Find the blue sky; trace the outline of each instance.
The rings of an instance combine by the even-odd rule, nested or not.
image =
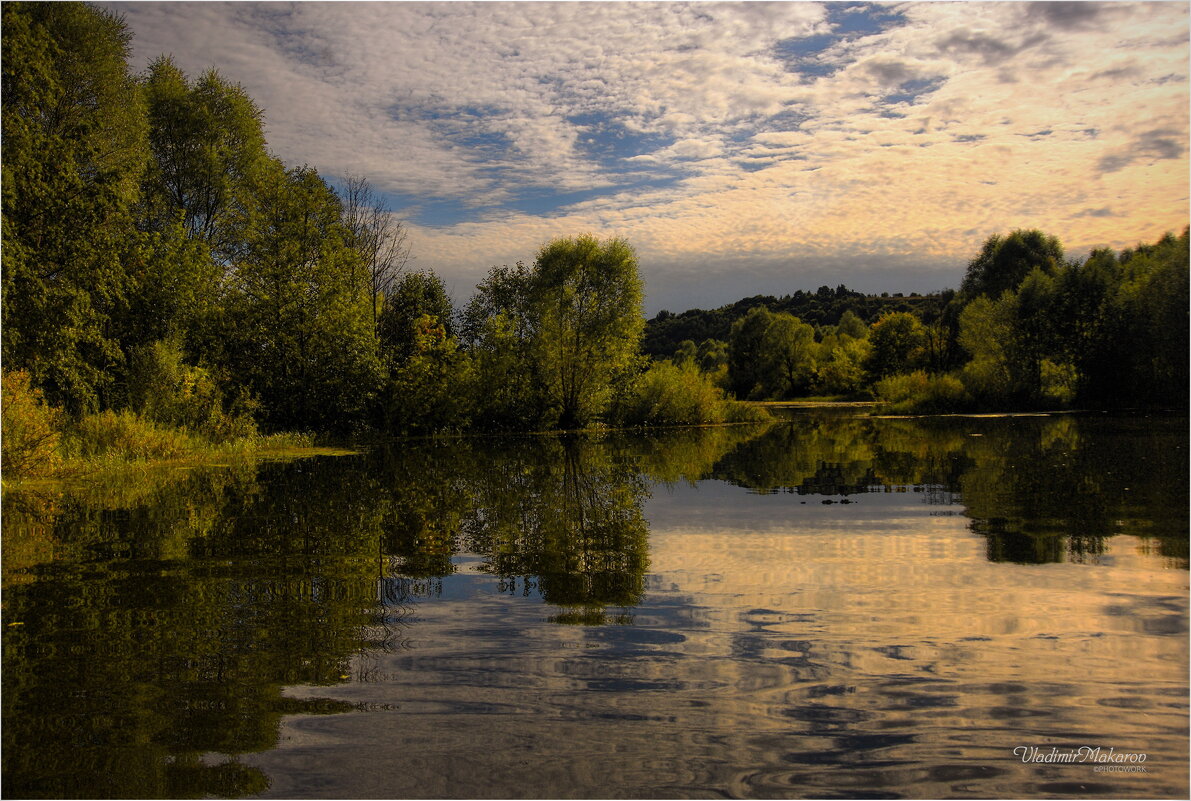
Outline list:
[[[123,13],[134,34],[134,68],[165,52],[192,74],[211,66],[245,87],[264,110],[270,148],[289,164],[312,164],[334,185],[351,173],[365,176],[409,226],[417,266],[438,270],[461,300],[492,265],[531,259],[551,237],[586,233],[623,236],[637,249],[647,286],[647,311],[717,305],[758,293],[780,294],[841,283],[865,291],[925,291],[958,285],[966,262],[989,234],[1036,226],[1060,237],[1073,256],[1097,246],[1125,247],[1186,225],[1188,218],[1188,6],[1184,3],[149,3],[107,3]]]

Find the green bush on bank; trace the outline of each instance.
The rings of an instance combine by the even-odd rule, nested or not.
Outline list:
[[[959,378],[952,375],[929,375],[921,370],[910,373],[892,375],[877,382],[873,388],[874,397],[885,405],[884,411],[895,414],[933,414],[969,410],[972,406],[972,397]]]
[[[727,398],[723,390],[706,374],[691,362],[675,363],[667,361],[654,364],[640,376],[626,398],[620,401],[614,412],[615,421],[624,426],[672,426],[764,421],[771,418],[764,410]]]
[[[4,477],[11,480],[62,477],[102,472],[131,464],[188,459],[205,459],[255,455],[262,452],[313,446],[313,435],[301,433],[260,435],[247,415],[224,415],[217,403],[206,407],[210,413],[198,430],[158,421],[132,411],[105,411],[73,419],[62,410],[46,403],[40,391],[33,387],[27,371],[11,371],[2,374],[2,441],[0,447]],[[180,396],[165,391],[153,402],[158,412]]]
[[[61,463],[61,412],[46,403],[40,390],[33,388],[28,371],[3,372],[0,410],[2,443],[0,465],[5,475],[13,477],[37,477],[51,475]]]

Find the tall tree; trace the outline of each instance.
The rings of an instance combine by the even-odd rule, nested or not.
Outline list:
[[[885,314],[871,326],[869,340],[871,350],[864,365],[872,380],[908,371],[918,366],[924,355],[923,349],[927,340],[925,330],[917,317],[907,312],[891,312]]]
[[[383,358],[395,366],[401,364],[415,352],[420,330],[419,321],[424,316],[432,317],[433,325],[441,328],[446,337],[454,336],[453,311],[451,300],[440,277],[431,271],[405,273],[385,297],[377,328]]]
[[[815,361],[815,345],[813,328],[792,315],[780,313],[774,315],[762,338],[763,362],[766,374],[766,384],[772,397],[789,398],[808,388],[814,375]]]
[[[774,319],[774,314],[764,307],[754,307],[745,315],[734,322],[730,331],[728,357],[728,374],[730,389],[738,399],[767,397],[769,391],[764,368],[765,362],[765,334]]]
[[[602,242],[587,234],[573,239],[556,239],[542,247],[535,262],[530,297],[536,332],[533,353],[549,404],[557,410],[559,426],[565,429],[586,425],[604,411],[610,401],[615,377],[634,364],[644,326],[643,291],[635,253],[625,240],[615,238]]]
[[[138,243],[131,213],[147,158],[146,119],[138,88],[127,68],[130,34],[120,16],[80,3],[4,3],[3,8],[4,49],[2,86],[3,118],[3,357],[6,369],[27,368],[48,399],[76,413],[99,406],[113,383],[112,371],[124,362],[114,318],[126,302],[129,282],[128,259]]]
[[[1062,266],[1064,257],[1062,247],[1058,239],[1037,230],[1016,230],[1005,236],[993,235],[985,242],[979,255],[970,262],[960,292],[967,300],[983,295],[996,299],[1004,292],[1015,289],[1035,268],[1051,275]]]
[[[407,227],[376,195],[365,178],[358,176],[348,176],[342,196],[344,223],[350,235],[350,244],[360,253],[370,295],[374,326],[378,323],[380,299],[388,293],[411,261],[411,247]]]
[[[179,219],[188,237],[201,240],[219,261],[228,261],[239,253],[242,237],[236,224],[252,201],[254,186],[269,161],[262,126],[262,112],[239,85],[229,83],[213,68],[192,83],[169,57],[164,56],[151,63],[143,83],[150,124],[149,141],[153,157],[144,186],[144,223],[151,227],[166,226]]]
[[[312,168],[285,171],[277,163],[257,189],[257,204],[249,216],[243,256],[232,265],[227,303],[228,341],[227,358],[234,375],[240,376],[262,400],[268,425],[274,428],[340,428],[359,418],[370,405],[380,377],[375,336],[366,299],[360,288],[359,254],[346,244],[348,235],[341,223],[339,199]]]

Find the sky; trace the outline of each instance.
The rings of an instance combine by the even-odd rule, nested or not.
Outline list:
[[[458,301],[467,299],[491,266],[533,260],[542,243],[563,235],[622,236],[636,249],[646,287],[646,312],[715,306],[756,294],[781,295],[840,283],[864,292],[930,291],[958,286],[967,263],[990,235],[1034,227],[1059,237],[1070,256],[1084,257],[1092,247],[1129,247],[1189,224],[1189,4],[1181,2],[672,3],[668,2],[466,3],[116,3],[133,34],[133,69],[167,53],[192,77],[211,66],[244,87],[264,111],[268,145],[287,165],[312,165],[334,186],[350,175],[362,175],[409,227],[415,267],[438,271]]]

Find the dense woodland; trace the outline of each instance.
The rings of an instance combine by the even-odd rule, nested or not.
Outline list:
[[[31,474],[61,459],[178,434],[208,442],[250,440],[263,431],[412,434],[467,430],[529,430],[743,421],[765,414],[738,401],[825,395],[881,399],[900,411],[1187,404],[1188,232],[1120,253],[1096,250],[1086,260],[1069,260],[1056,238],[1033,230],[991,237],[970,263],[959,290],[926,296],[869,297],[840,288],[749,299],[713,311],[663,312],[646,325],[637,259],[628,241],[581,235],[545,243],[532,263],[492,268],[466,306],[456,309],[435,273],[411,270],[408,234],[361,176],[336,191],[310,166],[287,166],[269,152],[262,128],[263,112],[244,91],[215,70],[190,77],[164,56],[137,75],[128,67],[130,32],[113,13],[78,3],[3,4],[3,334],[5,471]]]

